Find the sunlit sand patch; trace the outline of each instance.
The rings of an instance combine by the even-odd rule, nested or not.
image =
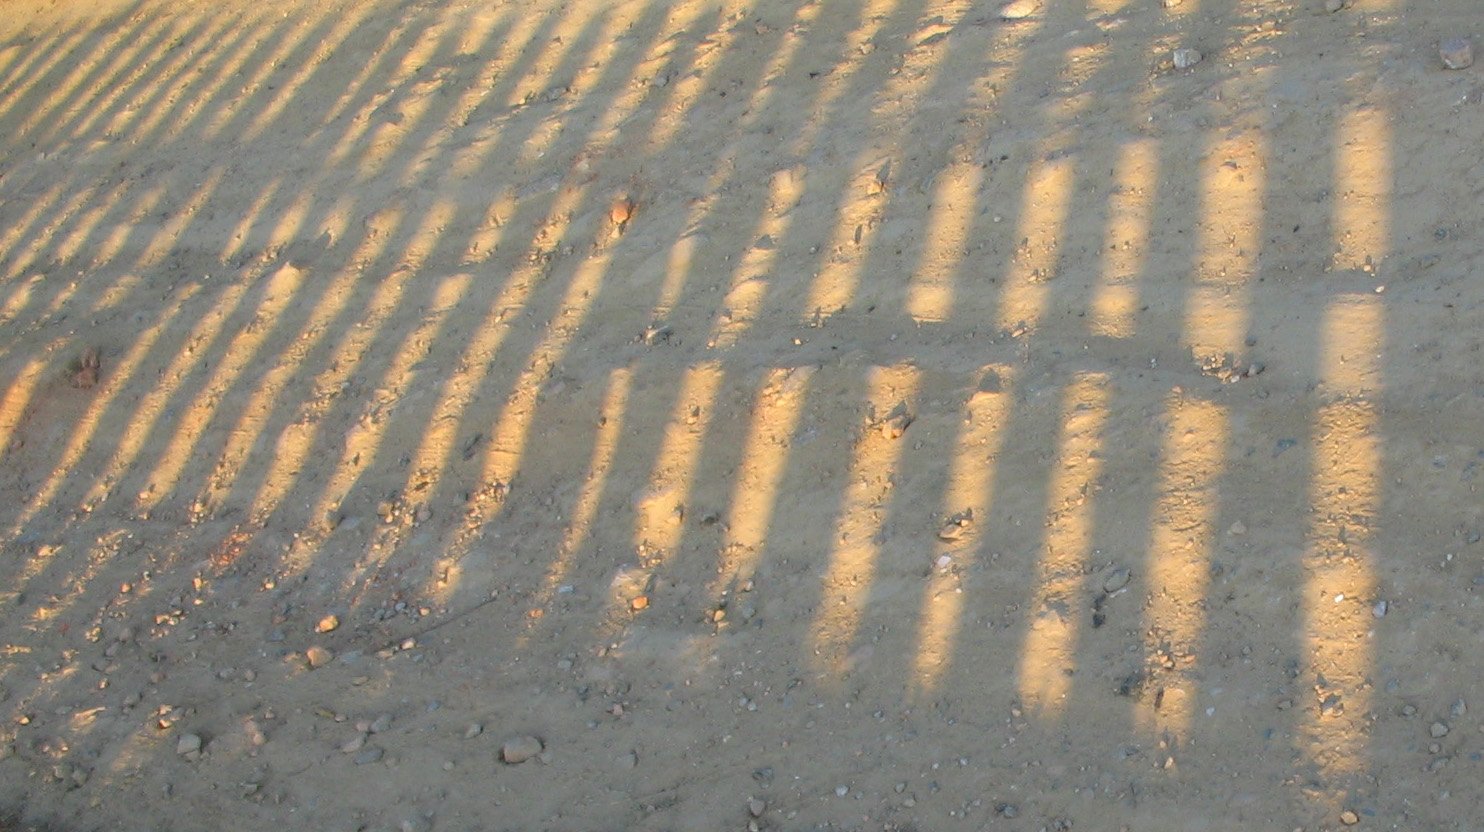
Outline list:
[[[1057,454],[1050,469],[1044,550],[1037,571],[1036,587],[1028,604],[1027,634],[1019,657],[1019,692],[1026,707],[1046,719],[1060,719],[1071,684],[1070,673],[1075,672],[1079,624],[1087,599],[1083,598],[1084,570],[1092,550],[1092,515],[1095,486],[1102,467],[1103,429],[1108,416],[1109,380],[1100,374],[1080,374],[1066,390],[1061,414],[1061,432]]]

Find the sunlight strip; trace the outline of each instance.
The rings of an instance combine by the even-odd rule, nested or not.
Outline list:
[[[1138,710],[1134,718],[1148,717],[1147,728],[1164,727],[1184,735],[1190,728],[1196,701],[1196,670],[1205,623],[1206,591],[1219,508],[1219,481],[1223,468],[1229,426],[1224,407],[1174,394],[1165,400],[1165,432],[1146,572],[1137,585],[1150,598],[1145,613],[1148,664],[1170,671],[1159,678],[1166,688],[1178,688],[1179,696],[1165,695],[1157,714]]]
[[[878,537],[892,499],[895,476],[904,445],[910,442],[905,433],[893,438],[883,425],[864,425],[855,443],[828,568],[821,582],[821,595],[813,631],[813,659],[818,670],[838,678],[847,663],[873,586],[879,553]],[[877,420],[888,420],[888,415],[900,402],[910,408],[918,390],[920,370],[905,364],[868,370],[866,401],[875,405]]]
[[[1322,324],[1321,358],[1326,401],[1314,415],[1313,479],[1310,489],[1311,512],[1304,560],[1303,641],[1319,700],[1338,693],[1344,712],[1323,714],[1317,704],[1306,709],[1307,755],[1328,774],[1366,772],[1371,679],[1375,669],[1371,605],[1377,586],[1371,548],[1380,504],[1382,452],[1379,407],[1375,399],[1381,385],[1384,344],[1384,309],[1378,295],[1357,295],[1336,300],[1326,312]]]
[[[730,585],[750,578],[766,546],[793,436],[797,428],[814,370],[810,367],[774,368],[762,380],[754,402],[751,423],[744,444],[726,520],[726,529],[716,581],[711,590],[713,597]]]
[[[577,554],[588,539],[622,434],[631,383],[631,371],[625,368],[612,370],[603,404],[586,477],[571,512],[571,519],[540,588],[535,594],[530,606],[532,614],[545,608],[572,571]],[[517,643],[517,649],[524,645],[529,636],[529,631]],[[528,615],[526,620],[537,620],[537,615]]]
[[[1059,718],[1070,687],[1070,673],[1075,672],[1078,624],[1085,615],[1084,570],[1091,556],[1093,500],[1102,465],[1103,430],[1110,398],[1109,380],[1099,373],[1081,373],[1066,390],[1061,415],[1062,430],[1058,453],[1051,470],[1046,511],[1045,549],[1038,566],[1035,593],[1027,607],[1027,630],[1019,664],[1019,691],[1026,709],[1047,718]]]
[[[970,233],[978,216],[979,202],[977,198],[984,175],[983,167],[970,161],[965,164],[951,165],[940,173],[926,225],[925,253],[919,268],[911,277],[906,304],[908,314],[916,320],[934,322],[946,320],[952,313],[955,297],[954,275],[961,267]]]
[[[1139,139],[1122,144],[1115,170],[1115,190],[1109,198],[1109,213],[1102,258],[1102,274],[1091,299],[1090,328],[1096,334],[1117,338],[1131,338],[1135,332],[1135,320],[1139,302],[1138,280],[1144,271],[1150,240],[1154,194],[1158,186],[1159,161],[1158,142],[1151,139]]]
[[[965,511],[973,512],[966,542],[939,542],[934,556],[955,555],[965,570],[971,568],[974,554],[982,550],[982,534],[995,502],[992,486],[998,457],[1005,438],[1002,430],[1009,418],[1015,395],[1007,390],[975,390],[964,406],[964,423],[952,461],[942,507],[943,517],[951,517]],[[943,674],[952,664],[956,641],[962,621],[964,600],[959,578],[946,569],[936,569],[924,591],[915,649],[915,684],[918,691],[930,694],[936,690]],[[982,368],[981,376],[993,373],[1006,387],[1012,387],[1013,367],[1001,365]]]
[[[1040,321],[1049,293],[1048,282],[1054,278],[1058,260],[1059,238],[1068,216],[1074,179],[1074,159],[1067,157],[1036,161],[1027,173],[1021,204],[1021,222],[1015,235],[1016,251],[1006,269],[1000,327],[1011,330],[1023,323],[1033,328]]]
[[[678,504],[687,505],[705,442],[717,396],[724,374],[718,361],[707,361],[685,369],[648,484],[647,493],[673,495]],[[666,556],[672,555],[682,536],[683,525],[639,512],[635,516],[634,545],[656,548]]]

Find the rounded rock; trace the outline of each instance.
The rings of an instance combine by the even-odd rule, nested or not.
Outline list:
[[[544,751],[544,745],[538,737],[526,735],[512,738],[506,741],[501,747],[501,759],[507,764],[519,764],[538,756]]]
[[[327,664],[332,660],[334,656],[333,652],[323,647],[315,645],[306,650],[305,655],[307,663],[311,669],[317,669]]]
[[[1038,4],[1037,0],[1012,0],[1001,7],[999,15],[1002,20],[1015,21],[1026,19],[1032,16],[1036,11]]]

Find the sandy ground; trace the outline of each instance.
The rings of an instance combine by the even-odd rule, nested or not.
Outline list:
[[[0,24],[0,804],[22,822],[70,830],[1169,830],[1474,829],[1484,809],[1483,651],[1483,374],[1484,68],[1444,69],[1439,41],[1484,34],[1476,0],[1216,0],[1041,0],[1024,19],[1002,20],[1000,3],[908,0],[593,2],[8,1]],[[1203,60],[1177,69],[1174,49],[1197,49]]]

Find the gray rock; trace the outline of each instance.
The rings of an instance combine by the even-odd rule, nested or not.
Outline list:
[[[527,735],[509,739],[501,747],[501,759],[508,764],[519,764],[539,755],[544,751],[544,744],[536,737]]]
[[[391,727],[393,720],[392,714],[381,714],[378,718],[369,725],[369,731],[374,734],[383,733]]]
[[[356,765],[365,765],[377,762],[382,759],[384,752],[380,747],[372,746],[364,749],[356,756],[354,761]]]
[[[1435,738],[1441,738],[1445,736],[1449,733],[1449,727],[1444,723],[1440,721],[1434,721],[1430,727],[1429,732],[1431,737]]]
[[[1131,581],[1131,573],[1129,569],[1120,567],[1107,575],[1103,582],[1103,586],[1104,592],[1111,594],[1125,587]]]
[[[1178,48],[1173,51],[1172,56],[1172,60],[1176,69],[1184,70],[1194,66],[1202,61],[1203,55],[1197,50],[1189,48]]]
[[[766,810],[766,802],[759,798],[754,797],[749,800],[747,805],[749,814],[754,818],[761,817]]]
[[[1473,50],[1471,41],[1467,38],[1455,36],[1444,39],[1441,43],[1439,49],[1440,59],[1445,68],[1452,70],[1460,70],[1471,66],[1473,62]]]
[[[202,738],[198,735],[191,733],[186,733],[179,737],[176,750],[179,755],[189,755],[200,751],[203,744]]]

